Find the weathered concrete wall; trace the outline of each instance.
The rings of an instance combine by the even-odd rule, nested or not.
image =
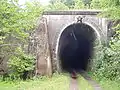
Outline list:
[[[52,73],[51,64],[49,48],[48,35],[46,23],[46,18],[41,18],[39,21],[41,22],[38,22],[39,24],[38,28],[35,30],[31,36],[31,38],[29,48],[29,53],[30,53],[35,56],[36,56],[36,74],[39,75],[44,75],[48,74],[50,75]]]
[[[58,44],[61,33],[63,32],[66,27],[74,23],[77,23],[77,19],[78,17],[82,17],[83,19],[82,18],[82,23],[84,23],[92,27],[95,31],[98,38],[99,39],[103,42],[106,42],[107,40],[107,33],[108,29],[107,26],[108,24],[107,19],[98,17],[97,14],[99,13],[95,12],[89,12],[91,11],[87,12],[88,11],[84,12],[78,11],[77,12],[72,11],[68,12],[56,12],[60,15],[58,15],[54,12],[49,12],[42,16],[45,17],[47,20],[47,26],[49,34],[50,47],[52,56],[53,64],[54,62],[53,66],[57,67],[56,65],[58,64],[57,51],[58,45],[56,44]],[[67,13],[69,14],[64,14]],[[71,14],[73,15],[68,15]]]

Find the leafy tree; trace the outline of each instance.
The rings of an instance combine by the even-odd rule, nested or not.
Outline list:
[[[91,3],[90,8],[95,9],[101,9],[101,6],[100,1],[102,0],[92,0]]]
[[[73,0],[61,0],[61,2],[62,2],[67,6],[70,8],[73,8],[74,4],[75,6],[75,1]]]
[[[15,62],[18,64],[20,63],[20,61],[24,61],[25,60],[21,57],[24,57],[24,55],[19,55],[19,56],[15,54],[18,47],[21,47],[21,51],[27,51],[28,46],[28,42],[30,34],[36,27],[37,25],[37,20],[40,16],[44,9],[43,8],[40,3],[36,2],[28,2],[24,4],[26,5],[21,6],[18,4],[18,0],[0,0],[0,32],[0,58],[4,58],[5,56],[5,59]],[[28,62],[27,63],[30,63],[31,61],[27,59],[29,59],[29,55],[28,54],[28,58],[26,54],[25,54],[26,56],[25,57]],[[25,63],[25,64],[22,65],[24,66],[27,64]],[[23,69],[20,67],[19,67],[19,68]],[[20,66],[19,64],[18,66]],[[24,68],[23,70],[25,70]],[[17,73],[16,71],[15,73]]]
[[[99,1],[101,2],[101,8],[109,8],[117,6],[119,6],[120,4],[119,0],[103,0]]]
[[[20,6],[16,6],[13,2],[13,0],[1,0],[0,3],[1,8],[0,9],[0,37],[0,48],[4,48],[6,46],[18,46],[23,43],[27,42],[27,39],[29,35],[29,31],[34,29],[36,25],[37,16],[38,18],[43,10],[43,8],[37,3],[26,3],[25,8],[21,8]],[[16,3],[18,3],[17,1]]]
[[[15,54],[11,56],[8,62],[9,70],[9,75],[10,79],[14,80],[15,79],[21,79],[25,80],[30,77],[35,67],[35,58],[33,56],[25,54],[19,46],[15,51]]]
[[[115,7],[120,5],[120,1],[118,0],[92,0],[91,3],[91,8],[97,9],[95,8],[103,9]]]
[[[50,0],[50,3],[54,5],[54,4],[60,2],[58,3],[62,3],[66,6],[69,7],[69,10],[71,7],[72,9],[75,3],[75,1],[73,0]]]
[[[57,2],[58,1],[60,0],[51,0],[49,1],[51,5],[52,4],[53,4]]]
[[[57,2],[56,2],[52,4],[51,3],[48,7],[48,10],[69,10],[69,7],[68,7],[63,3],[59,1]]]
[[[89,9],[90,7],[90,5],[92,0],[82,0],[85,6],[87,7],[87,5]]]
[[[74,10],[75,9],[84,9],[85,7],[85,6],[82,0],[75,0]]]
[[[112,29],[113,29],[115,33],[111,38],[110,42],[109,43],[109,47],[105,47],[101,49],[103,50],[99,50],[96,54],[98,54],[98,52],[102,52],[98,55],[94,55],[97,56],[99,56],[94,60],[96,60],[94,65],[95,65],[96,70],[95,68],[94,70],[95,70],[94,74],[100,78],[98,79],[102,79],[105,78],[116,81],[120,81],[120,66],[119,68],[120,64],[120,48],[119,50],[120,44],[120,1],[118,0],[100,0],[99,5],[101,6],[97,8],[99,8],[104,9],[103,13],[101,15],[104,17],[111,19],[113,21],[113,25]],[[94,6],[95,9],[96,5],[97,4],[95,4],[97,0],[94,0],[94,4],[93,1],[91,6]]]

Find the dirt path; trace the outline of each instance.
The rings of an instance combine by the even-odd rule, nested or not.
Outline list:
[[[93,90],[102,90],[99,84],[97,83],[89,77],[86,73],[83,73],[81,74],[84,78],[93,88]],[[70,89],[68,90],[80,90],[78,82],[78,79],[76,79],[70,78]]]
[[[79,90],[78,81],[77,79],[70,78],[70,90]]]
[[[84,71],[81,71],[80,73],[84,78],[85,79],[87,80],[90,85],[91,83],[91,85],[94,89],[95,90],[102,90],[101,86],[96,82],[95,81],[90,78],[92,77],[88,77],[90,76]]]

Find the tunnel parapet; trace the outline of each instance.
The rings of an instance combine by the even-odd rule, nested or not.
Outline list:
[[[60,66],[59,67],[58,57],[57,53],[58,54],[57,50],[58,52],[58,44],[60,37],[61,33],[65,30],[65,28],[72,24],[77,23],[77,18],[79,17],[83,17],[82,22],[83,23],[88,25],[94,29],[96,33],[98,38],[102,43],[106,43],[108,38],[107,37],[108,27],[107,29],[108,22],[106,18],[102,18],[97,16],[100,12],[103,12],[100,10],[81,10],[77,11],[46,11],[43,13],[43,17],[47,18],[47,26],[49,33],[48,31],[49,36],[50,46],[53,64],[53,69],[56,70],[56,69],[58,70]]]

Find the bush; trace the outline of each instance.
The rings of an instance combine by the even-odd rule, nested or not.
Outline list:
[[[95,53],[95,56],[93,60],[93,66],[92,70],[94,74],[94,76],[100,78],[98,79],[103,79],[103,78],[111,80],[120,81],[120,47],[119,49],[120,45],[120,40],[116,40],[115,38],[111,40],[109,44],[109,47],[105,47],[101,45],[100,45],[94,48],[96,48],[96,52],[98,53]]]
[[[34,57],[30,55],[26,55],[22,50],[21,48],[17,48],[15,52],[15,55],[12,55],[9,60],[8,63],[9,70],[8,75],[10,78],[10,79],[14,80],[12,79],[21,79],[25,80],[30,77],[30,73],[34,70],[35,64],[35,58]]]

